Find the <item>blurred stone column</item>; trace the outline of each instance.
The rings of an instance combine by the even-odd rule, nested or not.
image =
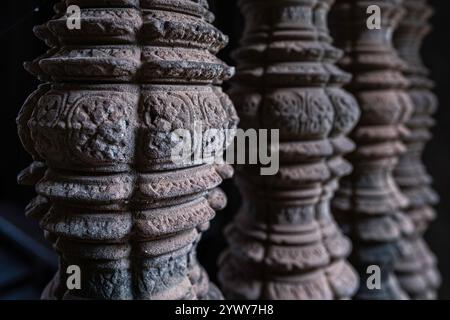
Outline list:
[[[436,259],[422,237],[428,226],[435,216],[435,212],[432,207],[438,202],[438,197],[431,187],[432,179],[427,173],[421,159],[426,142],[431,139],[430,127],[435,123],[432,116],[437,107],[437,99],[431,91],[433,84],[428,78],[428,71],[422,62],[420,55],[420,48],[424,37],[428,34],[430,27],[427,21],[433,12],[425,0],[411,0],[403,2],[406,14],[394,36],[394,42],[400,56],[406,63],[403,73],[409,81],[408,91],[413,103],[413,115],[406,124],[411,134],[403,139],[407,149],[406,153],[400,157],[400,161],[394,172],[395,178],[401,190],[409,198],[409,205],[404,212],[412,219],[414,226],[414,232],[402,242],[399,259],[396,264],[395,270],[401,286],[412,299],[435,299],[440,282],[440,277],[436,264]]]
[[[28,208],[28,214],[37,218],[60,255],[61,268],[42,296],[46,299],[198,299],[221,298],[221,293],[209,281],[206,273],[196,260],[196,244],[217,210],[225,206],[226,198],[217,186],[234,172],[230,166],[216,163],[226,145],[224,140],[204,134],[199,141],[183,141],[209,129],[224,130],[236,128],[237,118],[232,104],[219,85],[233,74],[233,70],[214,56],[226,44],[228,38],[210,24],[215,17],[209,12],[206,0],[195,1],[161,0],[148,1],[128,0],[65,0],[56,5],[57,15],[44,25],[36,28],[36,34],[52,48],[44,55],[28,65],[27,69],[45,82],[26,102],[18,118],[19,133],[24,145],[36,161],[18,177],[21,183],[35,185],[38,196]],[[174,159],[173,150],[182,143],[195,144],[200,150],[200,158]],[[69,290],[66,284],[68,266],[78,266],[81,271],[81,288]],[[74,12],[66,14],[66,6],[81,6],[80,28],[69,28]],[[173,130],[182,130],[192,136],[174,135]],[[216,150],[205,157],[206,150]]]
[[[345,136],[356,124],[360,112],[353,97],[340,88],[350,80],[350,75],[338,69],[334,64],[341,56],[341,52],[332,46],[327,26],[327,16],[332,0],[240,0],[239,4],[246,24],[240,48],[233,54],[239,68],[230,94],[237,107],[243,129],[268,129],[279,130],[279,153],[280,169],[273,175],[262,175],[261,165],[238,166],[237,182],[243,197],[243,204],[233,222],[225,231],[230,247],[221,257],[219,278],[226,297],[244,299],[344,299],[351,298],[357,289],[358,279],[355,272],[345,259],[351,251],[351,244],[338,228],[330,211],[330,199],[337,185],[337,179],[351,171],[351,166],[341,155],[354,149],[354,144]],[[260,147],[256,151],[267,153]],[[250,146],[249,151],[254,151],[254,146]]]
[[[394,265],[400,240],[403,236],[411,234],[413,228],[411,222],[402,211],[408,206],[408,199],[399,189],[394,179],[393,172],[399,157],[406,149],[402,141],[409,133],[404,124],[410,116],[412,109],[412,103],[407,91],[408,82],[401,72],[405,65],[397,54],[393,44],[392,36],[403,14],[402,0],[338,0],[331,16],[332,29],[336,36],[337,46],[345,50],[345,56],[341,61],[342,68],[353,74],[353,79],[348,88],[358,100],[361,110],[361,119],[351,136],[358,147],[348,158],[354,167],[353,174],[343,179],[332,205],[340,223],[352,239],[354,246],[351,261],[358,270],[361,278],[361,284],[356,299],[406,299],[407,296],[400,287],[394,273]],[[380,18],[379,25],[376,18]]]

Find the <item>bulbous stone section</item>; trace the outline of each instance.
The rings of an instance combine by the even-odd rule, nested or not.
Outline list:
[[[237,107],[243,129],[278,129],[280,137],[279,149],[280,169],[274,176],[260,175],[260,166],[237,166],[237,182],[243,197],[243,204],[233,222],[225,231],[230,247],[221,257],[219,278],[226,297],[243,299],[347,299],[353,296],[358,286],[358,276],[346,260],[351,250],[351,244],[338,228],[330,211],[330,200],[337,186],[338,179],[351,171],[351,165],[341,156],[354,149],[354,144],[346,137],[358,120],[359,110],[355,99],[340,87],[350,80],[350,75],[338,69],[335,65],[342,53],[332,46],[326,22],[329,9],[333,1],[323,0],[241,0],[239,4],[246,21],[246,26],[240,48],[233,54],[238,63],[238,70],[230,94]]]
[[[407,150],[400,158],[394,172],[395,179],[401,190],[409,198],[409,206],[404,210],[414,223],[414,232],[408,237],[404,238],[399,252],[400,256],[395,266],[395,271],[401,286],[412,299],[437,299],[437,290],[441,281],[434,254],[430,250],[422,237],[428,226],[435,216],[435,212],[432,206],[438,203],[438,197],[431,187],[432,180],[426,171],[421,159],[426,142],[431,139],[430,129],[434,122],[432,115],[437,108],[437,99],[431,91],[433,84],[428,78],[428,71],[422,63],[420,55],[420,47],[423,39],[431,28],[427,21],[433,12],[425,0],[410,0],[403,3],[406,14],[394,36],[394,43],[399,54],[406,63],[403,73],[409,81],[408,91],[413,103],[413,110],[412,117],[405,123],[411,134],[403,139]]]
[[[361,284],[355,299],[406,299],[407,295],[400,287],[394,273],[394,266],[402,237],[411,235],[413,224],[403,211],[408,205],[408,197],[402,193],[394,179],[393,171],[401,154],[407,150],[402,140],[410,134],[405,125],[411,114],[413,105],[407,90],[408,82],[401,72],[406,64],[398,56],[393,44],[392,35],[403,15],[402,0],[381,0],[377,1],[359,0],[338,0],[331,14],[332,28],[335,33],[337,44],[346,53],[340,62],[343,68],[355,75],[348,87],[349,91],[354,94],[361,108],[361,120],[351,135],[357,146],[355,151],[347,157],[354,167],[351,175],[343,179],[334,199],[332,205],[338,221],[353,241],[354,249],[350,261],[358,269],[361,279]],[[380,28],[369,28],[367,9],[374,4],[380,8]],[[380,285],[379,289],[371,289],[366,285],[368,277],[372,275],[368,268],[374,265],[379,267]]]
[[[234,129],[237,125],[237,117],[232,102],[221,90],[220,83],[232,77],[234,70],[214,56],[216,52],[227,44],[227,37],[210,24],[213,18],[205,1],[151,0],[65,0],[55,6],[56,15],[48,22],[34,30],[51,48],[46,54],[26,65],[27,69],[45,82],[26,101],[18,118],[19,134],[26,149],[33,157],[34,163],[18,177],[21,183],[35,186],[38,195],[27,208],[27,215],[38,219],[47,236],[60,256],[60,269],[43,294],[43,299],[221,299],[221,293],[209,280],[196,258],[196,245],[215,213],[226,205],[226,197],[218,187],[224,179],[232,177],[233,169],[225,164],[216,164],[208,159],[188,159],[182,162],[173,161],[172,150],[181,142],[174,139],[173,130],[184,129],[194,135],[194,122],[202,122],[202,129]],[[68,290],[66,268],[71,265],[78,265],[82,271],[81,290]],[[81,7],[81,29],[68,30],[66,8],[72,4]],[[224,150],[227,146],[213,146],[216,142],[203,139],[199,149]],[[210,156],[221,158],[221,151]]]

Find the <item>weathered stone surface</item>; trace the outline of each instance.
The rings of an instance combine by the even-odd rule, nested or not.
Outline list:
[[[224,178],[230,178],[233,170],[226,165],[171,161],[171,151],[177,142],[171,134],[174,129],[186,129],[193,133],[194,121],[201,121],[204,129],[231,129],[236,127],[237,119],[232,102],[218,86],[235,72],[213,55],[227,43],[227,37],[209,23],[213,20],[206,1],[152,0],[65,0],[56,5],[56,15],[45,25],[37,27],[35,33],[52,48],[45,54],[25,67],[45,82],[28,98],[18,118],[19,133],[25,147],[36,161],[18,177],[21,183],[35,185],[38,196],[27,208],[27,215],[37,218],[60,256],[60,270],[42,295],[46,299],[197,299],[220,298],[222,294],[209,281],[204,269],[197,263],[195,249],[200,237],[217,211],[226,205],[226,197],[217,187]],[[82,270],[81,290],[67,290],[66,285],[66,267],[77,264]],[[66,7],[74,4],[81,7],[81,30],[68,30]],[[213,141],[202,141],[201,149],[209,147]]]
[[[403,73],[409,81],[408,91],[413,103],[413,110],[412,117],[405,123],[411,134],[403,139],[407,150],[400,158],[394,172],[395,179],[401,190],[409,198],[409,205],[404,212],[411,218],[414,224],[414,232],[408,237],[403,239],[399,258],[395,266],[395,271],[401,286],[412,299],[435,299],[440,282],[440,277],[436,264],[436,260],[422,237],[428,225],[436,215],[432,207],[438,200],[438,196],[431,188],[431,178],[427,173],[421,158],[426,143],[431,137],[430,128],[434,123],[432,116],[437,107],[437,99],[431,91],[433,84],[428,78],[428,72],[421,60],[420,49],[422,41],[430,29],[427,21],[433,12],[425,0],[410,0],[404,2],[403,7],[407,11],[394,36],[394,44],[400,56],[406,63]]]
[[[331,15],[332,29],[335,33],[338,47],[344,49],[345,55],[341,62],[343,68],[354,75],[353,79],[348,88],[358,100],[361,110],[361,119],[351,136],[358,147],[348,158],[354,167],[353,173],[348,177],[344,178],[332,204],[338,220],[353,240],[354,248],[351,258],[352,263],[358,270],[362,280],[356,299],[401,299],[408,297],[399,286],[394,273],[394,264],[402,237],[411,234],[413,227],[411,222],[402,210],[408,206],[408,199],[400,190],[393,177],[393,171],[398,161],[399,155],[405,152],[406,147],[402,141],[410,133],[404,125],[410,116],[413,108],[412,102],[406,90],[408,82],[401,72],[405,65],[394,49],[392,35],[403,15],[402,0],[338,0]],[[372,5],[377,5],[381,10],[381,29],[371,29],[367,27],[367,8]],[[381,287],[377,290],[370,290],[366,284],[368,277],[373,274],[367,272],[370,265],[379,266],[381,273]]]
[[[239,113],[242,128],[280,129],[280,170],[275,176],[261,176],[258,166],[246,166],[238,167],[237,181],[243,196],[243,204],[233,223],[227,228],[226,233],[230,247],[221,257],[219,278],[225,295],[230,298],[257,299],[343,299],[352,297],[357,288],[358,277],[346,260],[351,248],[349,240],[341,234],[330,212],[329,203],[337,184],[337,180],[351,171],[351,165],[341,157],[355,147],[346,135],[354,126],[359,116],[359,109],[353,97],[340,88],[350,80],[350,76],[337,68],[334,64],[342,53],[332,46],[326,22],[329,8],[333,0],[240,0],[240,6],[246,21],[246,26],[240,48],[234,53],[238,64],[238,71],[230,93]]]

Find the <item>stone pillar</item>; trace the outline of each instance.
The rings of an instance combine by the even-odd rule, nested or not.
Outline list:
[[[226,196],[217,188],[223,178],[229,178],[234,170],[227,165],[215,164],[225,146],[221,140],[207,135],[193,140],[196,150],[210,157],[175,159],[172,153],[188,135],[173,135],[174,130],[185,129],[192,137],[209,129],[232,129],[236,127],[237,119],[232,103],[219,86],[223,80],[230,78],[234,70],[215,57],[215,53],[225,46],[228,38],[210,24],[214,17],[208,10],[207,1],[149,0],[65,0],[56,5],[57,15],[44,25],[36,28],[36,35],[52,47],[44,56],[27,65],[27,69],[46,82],[27,100],[18,118],[19,133],[25,147],[35,162],[18,177],[21,183],[35,185],[38,196],[26,210],[29,215],[37,218],[60,256],[60,270],[43,294],[44,299],[197,299],[220,298],[221,294],[209,281],[205,272],[196,260],[195,246],[217,210],[226,206]],[[81,288],[76,291],[66,288],[67,266],[78,265],[81,270]],[[69,29],[66,8],[70,5],[81,6],[81,29]]]
[[[403,124],[411,115],[412,105],[406,90],[408,82],[402,74],[403,62],[398,56],[393,46],[392,35],[403,13],[400,0],[338,0],[332,15],[332,30],[336,32],[337,46],[345,50],[345,57],[340,61],[343,68],[354,76],[348,88],[358,100],[361,110],[361,120],[351,135],[358,148],[348,157],[354,167],[353,173],[348,177],[344,178],[332,204],[338,220],[352,238],[354,246],[351,261],[358,270],[361,278],[361,286],[355,298],[359,299],[403,299],[408,297],[400,288],[394,273],[394,264],[400,238],[412,232],[412,224],[402,211],[408,204],[408,199],[401,192],[395,182],[393,172],[399,156],[405,149],[402,139],[409,133]],[[381,21],[380,28],[369,28],[367,23],[370,16],[367,12],[368,6],[376,5],[380,9]],[[381,286],[376,286],[379,277]]]
[[[233,222],[225,231],[230,247],[221,257],[219,278],[226,297],[249,299],[344,299],[352,297],[357,288],[358,280],[355,272],[346,260],[352,245],[340,232],[330,212],[329,203],[339,177],[349,173],[351,166],[342,158],[342,154],[349,152],[355,145],[345,136],[354,126],[359,116],[359,110],[353,97],[340,88],[350,80],[350,76],[337,68],[335,63],[342,53],[332,46],[327,26],[327,14],[333,0],[242,0],[238,3],[245,18],[246,25],[240,48],[236,51],[234,56],[238,64],[238,71],[230,94],[237,107],[243,129],[279,129],[280,140],[279,147],[280,170],[274,175],[261,175],[259,166],[239,166],[237,182],[243,197],[243,204]]]
[[[431,139],[430,127],[434,124],[432,116],[437,107],[437,101],[431,90],[433,84],[428,78],[428,72],[421,60],[420,49],[422,41],[430,29],[427,21],[433,12],[424,0],[411,0],[404,3],[406,14],[394,36],[395,45],[401,57],[406,63],[403,73],[409,81],[408,91],[414,106],[412,117],[406,124],[411,134],[403,139],[407,149],[406,153],[400,157],[400,161],[394,172],[396,180],[401,190],[408,198],[410,203],[405,212],[412,220],[414,224],[414,232],[402,242],[399,259],[396,264],[395,270],[401,286],[412,299],[435,299],[440,282],[440,276],[436,266],[436,260],[422,237],[428,225],[436,215],[432,207],[438,200],[438,196],[431,188],[431,178],[427,173],[421,159],[426,142]]]

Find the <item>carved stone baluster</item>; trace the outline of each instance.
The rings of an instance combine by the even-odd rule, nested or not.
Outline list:
[[[51,86],[49,82],[51,79],[47,74],[40,72],[39,61],[44,58],[50,57],[59,50],[60,46],[58,38],[52,34],[46,25],[42,25],[34,27],[34,32],[36,36],[47,44],[50,48],[45,54],[31,62],[24,63],[25,69],[43,82],[36,91],[29,96],[25,102],[17,118],[17,125],[20,139],[25,149],[33,157],[33,163],[19,174],[18,179],[19,184],[29,186],[34,186],[44,177],[47,167],[44,160],[34,148],[34,144],[31,138],[31,132],[28,123],[39,100],[43,96],[50,90]],[[25,214],[29,218],[41,220],[50,209],[51,205],[49,199],[42,195],[37,195],[28,205],[25,210]],[[50,290],[54,291],[54,295],[62,295],[64,287],[60,283],[60,275],[59,269],[51,283],[42,295],[46,295],[46,291]],[[52,19],[57,19],[64,15],[66,8],[66,3],[60,2],[54,5],[55,16]],[[56,241],[56,236],[49,232],[44,230],[45,238],[54,245]],[[63,269],[63,259],[59,258],[60,269]],[[56,246],[54,250],[58,251]]]
[[[436,215],[432,207],[438,200],[438,196],[431,188],[431,178],[427,173],[421,159],[426,142],[432,137],[429,129],[434,123],[432,116],[437,107],[437,101],[431,90],[433,84],[428,78],[428,72],[421,60],[420,53],[420,47],[423,39],[429,31],[430,27],[427,22],[432,13],[431,9],[427,4],[426,0],[411,0],[404,3],[406,14],[394,36],[394,42],[399,54],[406,63],[404,74],[410,82],[408,91],[412,99],[414,110],[411,118],[406,124],[412,134],[403,140],[407,148],[407,152],[400,157],[399,163],[394,172],[395,178],[401,190],[409,199],[410,203],[405,212],[413,220],[415,229],[412,235],[402,242],[399,259],[396,264],[395,270],[401,286],[412,299],[435,299],[440,282],[440,276],[436,266],[436,260],[422,237],[428,225]]]
[[[399,240],[404,235],[411,234],[412,224],[401,210],[407,206],[408,200],[399,190],[393,178],[393,170],[400,154],[406,150],[401,140],[408,133],[404,125],[411,113],[412,108],[411,101],[405,89],[408,83],[400,71],[404,64],[395,51],[392,41],[392,35],[403,13],[400,0],[338,0],[332,12],[332,30],[336,32],[337,46],[345,50],[345,56],[341,61],[342,67],[353,74],[353,80],[348,87],[358,101],[361,109],[361,120],[351,135],[358,148],[348,157],[354,168],[352,175],[343,179],[332,203],[333,210],[337,215],[338,220],[352,238],[354,246],[351,261],[360,273],[361,285],[355,298],[362,299],[400,299],[408,297],[400,288],[394,274],[394,263]],[[370,29],[367,25],[367,8],[372,5],[377,5],[381,10],[381,29]],[[375,276],[367,281],[370,274]],[[381,281],[377,287],[377,278]]]
[[[219,87],[222,81],[230,77],[234,71],[213,55],[227,43],[227,38],[211,25],[214,16],[209,12],[206,0],[187,1],[169,0],[65,0],[58,5],[58,14],[36,32],[53,48],[47,53],[27,68],[46,82],[27,101],[18,118],[19,131],[24,145],[36,162],[21,174],[19,181],[35,185],[39,196],[28,209],[28,215],[37,217],[60,255],[60,270],[43,294],[44,299],[197,299],[220,298],[221,294],[209,281],[205,272],[196,261],[195,246],[215,212],[226,204],[224,193],[217,188],[223,178],[228,178],[234,173],[230,166],[212,164],[215,157],[221,157],[225,144],[220,139],[210,140],[207,134],[199,145],[201,151],[213,149],[218,151],[208,158],[173,161],[172,152],[181,143],[172,132],[177,129],[187,129],[194,137],[195,123],[201,123],[201,129],[235,129],[237,118],[232,103]],[[81,29],[68,29],[65,6],[76,5],[81,7]],[[68,290],[66,269],[70,264],[81,267],[81,289]]]
[[[339,70],[334,64],[340,56],[340,51],[331,46],[326,22],[331,0],[241,0],[239,4],[246,21],[246,26],[240,48],[234,53],[238,64],[238,71],[230,94],[237,107],[243,129],[280,129],[280,171],[274,176],[261,175],[259,166],[238,166],[237,182],[243,195],[243,204],[233,223],[227,228],[226,233],[230,247],[221,257],[219,278],[226,296],[232,298],[257,299],[340,299],[349,298],[356,292],[358,279],[355,272],[346,260],[351,248],[348,239],[342,236],[329,210],[329,203],[338,178],[349,172],[350,166],[340,155],[353,149],[353,145],[345,136],[354,126],[360,114],[354,98],[341,89],[342,84],[349,81],[349,75]]]

